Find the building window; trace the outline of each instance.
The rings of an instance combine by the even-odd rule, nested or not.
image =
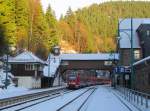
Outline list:
[[[43,66],[41,64],[38,69],[40,71],[44,70],[43,69]]]
[[[104,65],[107,66],[108,66],[112,65],[112,61],[104,61]]]
[[[135,60],[140,59],[140,51],[139,50],[135,50],[134,53],[134,58]]]
[[[35,65],[33,64],[25,64],[25,70],[35,70]]]
[[[149,36],[150,35],[150,31],[148,29],[147,31],[147,36]]]

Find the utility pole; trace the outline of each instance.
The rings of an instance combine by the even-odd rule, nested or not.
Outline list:
[[[50,87],[50,60],[51,62],[50,58],[50,54],[49,53],[48,62],[48,87]]]
[[[5,89],[7,89],[8,83],[8,52],[6,55],[6,70],[5,68],[6,72],[5,83]]]
[[[134,60],[134,56],[133,51],[134,53],[133,46],[133,18],[131,16],[131,88],[134,88],[134,73],[133,66]]]

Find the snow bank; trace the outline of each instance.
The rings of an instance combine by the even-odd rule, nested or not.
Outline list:
[[[0,99],[5,98],[16,96],[20,95],[20,94],[28,91],[28,89],[19,87],[12,86],[8,86],[7,89],[1,89],[0,87]]]

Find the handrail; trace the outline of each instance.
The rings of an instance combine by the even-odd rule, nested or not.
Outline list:
[[[117,86],[116,85],[116,89],[120,92],[121,92],[125,99],[126,99],[130,102],[133,102],[137,104],[138,105],[144,106],[146,109],[150,107],[149,104],[149,102],[150,94],[145,93],[131,89],[123,87]]]

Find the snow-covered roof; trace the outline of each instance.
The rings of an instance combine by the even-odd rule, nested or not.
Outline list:
[[[114,59],[118,60],[119,58],[119,54],[115,53],[111,54],[112,53],[97,53],[93,54],[61,54],[60,56],[61,60],[114,60]]]
[[[134,63],[133,65],[135,66],[142,63],[147,62],[145,61],[150,60],[150,56],[147,57]]]
[[[119,42],[120,48],[131,48],[131,41],[130,43],[131,37],[131,18],[126,18],[128,19],[119,19],[119,25],[120,23],[119,28],[120,38]],[[133,48],[140,48],[139,40],[138,35],[136,31],[141,24],[146,24],[150,23],[150,18],[133,18],[132,24],[133,24],[132,30],[133,28]]]
[[[31,52],[27,51],[25,51],[15,57],[11,58],[9,58],[9,63],[38,63],[45,64],[45,62],[36,56]]]
[[[49,55],[46,64],[47,62],[47,66],[44,66],[44,73],[43,71],[44,76],[50,77],[54,76],[56,72],[58,67],[59,67],[61,60],[115,60],[113,59],[118,60],[119,58],[119,54],[115,53],[112,54],[108,53],[98,53],[96,54],[60,54],[59,56],[55,56],[52,54]]]

